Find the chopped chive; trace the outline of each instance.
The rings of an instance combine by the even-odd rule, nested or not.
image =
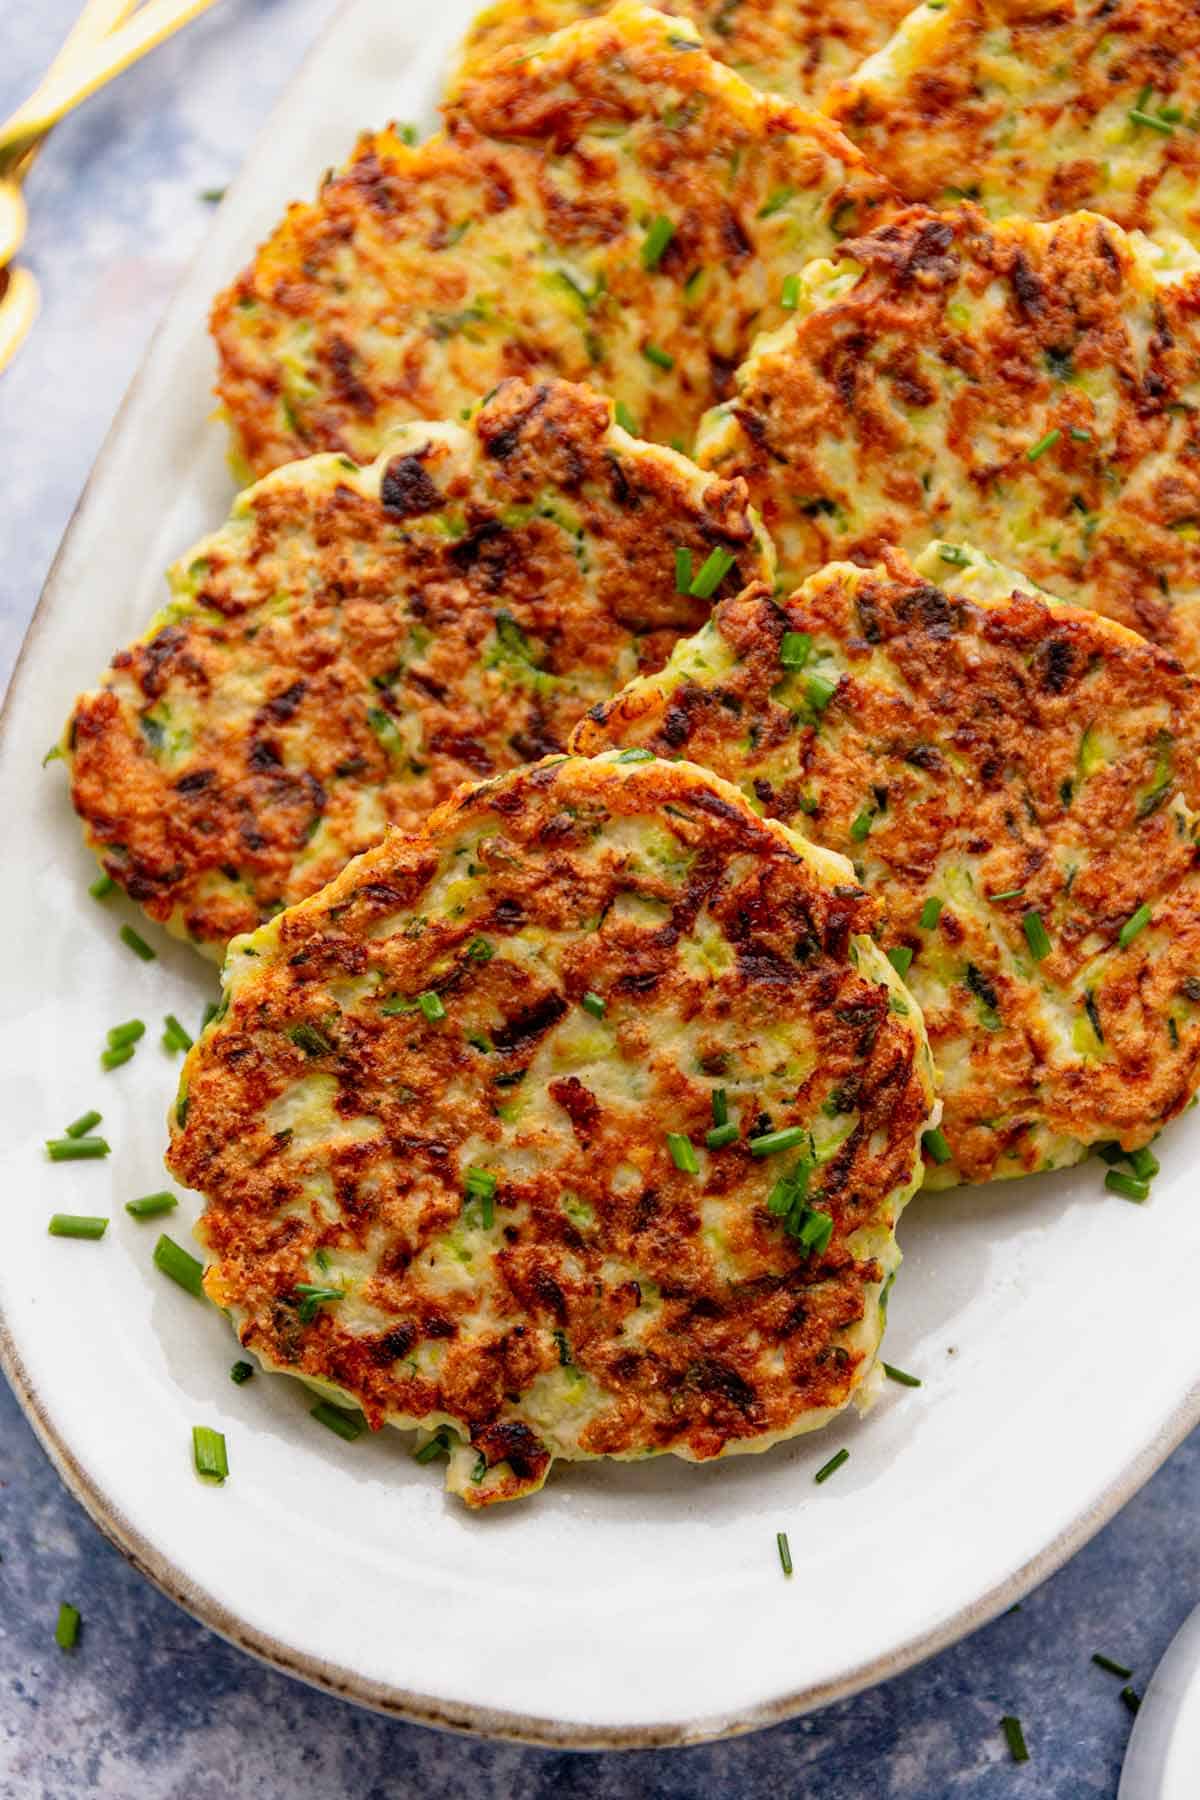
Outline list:
[[[833,1233],[834,1223],[829,1213],[804,1205],[802,1193],[794,1189],[795,1198],[784,1228],[809,1255],[821,1255],[827,1248]]]
[[[1135,1174],[1140,1180],[1149,1181],[1160,1172],[1161,1165],[1151,1149],[1147,1146],[1131,1152],[1128,1157]]]
[[[1106,1189],[1134,1202],[1140,1203],[1145,1201],[1149,1194],[1149,1182],[1127,1174],[1115,1168],[1110,1168],[1105,1175],[1105,1185]]]
[[[201,1033],[216,1019],[223,1015],[221,1003],[211,1001],[206,1004],[202,1017],[200,1028]]]
[[[1061,429],[1055,428],[1046,433],[1043,437],[1027,449],[1026,455],[1027,461],[1034,462],[1058,443],[1062,435]]]
[[[432,990],[425,990],[418,994],[417,1001],[419,1007],[426,1020],[431,1023],[443,1020],[446,1016],[446,1009],[439,995]]]
[[[938,897],[930,897],[924,903],[919,918],[919,924],[922,929],[929,930],[937,927],[945,903]]]
[[[177,1197],[168,1191],[161,1191],[129,1201],[125,1206],[127,1213],[136,1218],[148,1218],[158,1216],[174,1209],[178,1203]]]
[[[758,219],[765,219],[772,216],[783,209],[795,195],[795,189],[789,186],[785,186],[773,191],[759,209],[757,215]]]
[[[464,1189],[467,1197],[471,1199],[490,1199],[494,1197],[498,1180],[497,1176],[491,1171],[477,1167],[469,1167],[464,1173]]]
[[[711,1129],[706,1133],[705,1142],[708,1149],[713,1150],[725,1147],[738,1140],[739,1128],[736,1123],[730,1121]]]
[[[922,1140],[924,1149],[934,1163],[941,1165],[948,1163],[952,1156],[951,1148],[945,1135],[939,1127],[923,1133]]]
[[[1116,1140],[1096,1143],[1093,1148],[1096,1155],[1106,1163],[1110,1165],[1121,1161],[1130,1160],[1129,1155]]]
[[[814,1482],[819,1484],[824,1482],[842,1466],[849,1458],[850,1451],[844,1447],[836,1452],[822,1468],[817,1471],[814,1477]]]
[[[804,632],[788,631],[783,634],[780,644],[779,655],[780,663],[784,668],[792,670],[803,668],[809,659],[812,646],[811,634]]]
[[[1131,1669],[1100,1653],[1092,1653],[1091,1660],[1095,1665],[1121,1679],[1129,1679],[1133,1673]]]
[[[800,276],[793,272],[785,277],[781,287],[780,304],[786,310],[795,310],[798,305],[800,294]]]
[[[729,1118],[727,1094],[725,1088],[716,1088],[711,1091],[710,1101],[714,1126],[725,1126]]]
[[[138,1019],[134,1019],[109,1029],[107,1036],[108,1047],[115,1049],[137,1042],[145,1033],[145,1023]]]
[[[808,675],[805,684],[806,697],[814,712],[822,713],[837,691],[839,680],[815,672]]]
[[[655,760],[654,752],[647,748],[635,747],[623,751],[618,754],[616,761],[621,764],[648,762],[646,761]]]
[[[337,1303],[345,1298],[343,1289],[332,1288],[310,1283],[297,1283],[293,1291],[293,1299],[299,1296],[298,1317],[301,1324],[311,1323],[320,1307],[325,1304]]]
[[[1137,109],[1142,110],[1146,108],[1154,93],[1154,83],[1147,83],[1142,87],[1134,104]]]
[[[485,936],[477,935],[470,940],[466,947],[466,955],[472,960],[482,962],[490,961],[495,956],[495,947]]]
[[[618,399],[614,404],[614,417],[616,424],[631,436],[638,436],[639,432],[635,418],[625,403]]]
[[[72,1650],[77,1642],[81,1618],[79,1610],[69,1603],[63,1602],[59,1608],[55,1629],[55,1642],[62,1651]]]
[[[207,1426],[194,1426],[192,1431],[194,1464],[196,1473],[203,1478],[222,1485],[229,1473],[225,1438],[221,1432]]]
[[[1004,1716],[1000,1722],[1013,1762],[1028,1762],[1029,1754],[1020,1720],[1013,1716]]]
[[[126,1063],[134,1056],[136,1045],[129,1043],[118,1047],[107,1049],[101,1053],[100,1062],[103,1069],[110,1071]]]
[[[156,959],[156,952],[140,935],[132,926],[125,924],[120,927],[119,935],[122,942],[136,954],[140,959],[146,962]]]
[[[1139,934],[1151,920],[1152,910],[1148,903],[1142,903],[1127,920],[1120,931],[1118,940],[1120,948],[1126,948]]]
[[[470,1479],[473,1484],[480,1484],[488,1472],[488,1464],[485,1453],[479,1452]]]
[[[671,354],[651,342],[642,347],[642,354],[645,360],[666,371],[674,370],[675,360]]]
[[[1025,936],[1034,959],[1039,962],[1051,953],[1052,945],[1044,923],[1039,913],[1031,909],[1024,913],[1022,923]]]
[[[1120,1690],[1120,1698],[1132,1715],[1136,1715],[1140,1709],[1141,1701],[1140,1697],[1132,1687],[1127,1685]]]
[[[175,1015],[170,1013],[164,1016],[164,1029],[162,1039],[163,1047],[172,1052],[179,1050],[186,1051],[193,1047],[194,1040]]]
[[[322,1400],[310,1410],[310,1416],[325,1426],[345,1441],[353,1443],[361,1434],[365,1427],[365,1422],[360,1415],[347,1411]]]
[[[652,220],[641,248],[641,265],[647,270],[653,270],[657,268],[667,248],[675,234],[675,225],[664,216],[660,215]]]
[[[897,946],[887,951],[887,958],[899,976],[903,978],[907,973],[913,960],[913,950],[906,946]]]
[[[912,1388],[918,1388],[922,1386],[922,1380],[886,1362],[882,1362],[882,1366],[888,1379],[901,1385]]]
[[[185,1290],[197,1297],[203,1297],[203,1265],[166,1234],[161,1234],[155,1246],[153,1260],[156,1266]]]
[[[243,1385],[254,1376],[254,1368],[248,1361],[238,1360],[230,1368],[230,1379],[236,1385]]]
[[[99,901],[103,899],[116,890],[117,883],[106,873],[101,873],[88,887],[88,894]]]
[[[445,1427],[439,1427],[432,1437],[419,1449],[413,1453],[413,1460],[419,1464],[426,1465],[433,1461],[438,1456],[448,1454],[449,1446]]]
[[[790,1577],[793,1572],[793,1566],[787,1532],[778,1532],[776,1537],[778,1554],[784,1576]]]
[[[105,1138],[88,1135],[47,1140],[46,1149],[49,1159],[55,1162],[103,1158],[110,1154],[110,1146]]]
[[[807,1130],[800,1126],[793,1126],[753,1137],[748,1140],[748,1147],[752,1155],[759,1157],[770,1156],[804,1144],[808,1136]]]
[[[606,1013],[606,1002],[602,997],[589,990],[583,996],[580,1003],[583,1009],[596,1019],[604,1018]]]
[[[969,566],[972,559],[966,550],[958,546],[943,543],[939,543],[938,552],[940,560],[951,566],[962,567]]]
[[[1090,442],[1092,438],[1091,432],[1085,429],[1072,426],[1069,429],[1069,435],[1072,440],[1076,442]]]
[[[495,1215],[493,1195],[489,1193],[482,1196],[481,1201],[481,1224],[483,1229],[489,1231],[493,1228]]]
[[[736,562],[736,558],[732,552],[719,547],[712,550],[691,583],[688,593],[693,597],[709,600]]]
[[[94,1127],[101,1122],[102,1116],[98,1111],[90,1110],[64,1128],[64,1133],[67,1138],[77,1139],[92,1131]]]
[[[869,834],[872,822],[872,815],[865,809],[855,817],[849,828],[850,838],[856,842],[863,842]]]
[[[768,1211],[775,1217],[788,1215],[796,1197],[797,1191],[790,1178],[785,1176],[774,1184],[768,1197],[767,1203]]]
[[[1023,886],[1001,891],[989,896],[993,904],[1021,897],[1025,894],[1025,888]]]
[[[109,1222],[106,1217],[72,1215],[56,1213],[50,1219],[48,1229],[49,1234],[58,1237],[91,1240],[97,1240],[103,1238]]]
[[[693,575],[693,562],[691,549],[684,546],[677,546],[674,553],[675,563],[675,583],[677,592],[684,595],[689,594]]]
[[[1150,128],[1164,135],[1173,135],[1174,126],[1171,122],[1143,111],[1139,106],[1129,109],[1128,116],[1131,122],[1136,125]]]
[[[668,1132],[666,1136],[667,1145],[675,1167],[681,1172],[692,1174],[697,1173],[699,1167],[695,1149],[688,1137],[684,1134]]]

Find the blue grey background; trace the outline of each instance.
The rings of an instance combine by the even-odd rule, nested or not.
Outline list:
[[[1090,1664],[1096,1648],[1134,1667],[1140,1687],[1200,1592],[1200,1543],[1192,1521],[1200,1486],[1200,1437],[1193,1437],[1112,1525],[1019,1609],[905,1677],[790,1725],[721,1745],[631,1756],[558,1754],[458,1739],[376,1717],[318,1694],[247,1659],[186,1617],[122,1562],[60,1485],[12,1398],[0,1384],[0,1793],[8,1797],[187,1800],[394,1800],[394,1796],[611,1800],[639,1794],[681,1800],[937,1800],[954,1795],[979,1800],[1112,1800],[1130,1724],[1118,1681]],[[333,0],[226,0],[56,131],[27,185],[32,224],[26,256],[43,286],[43,313],[19,360],[0,380],[0,677],[7,677],[58,540],[149,334],[212,217],[201,192],[224,185],[248,149],[268,108],[333,10]],[[0,114],[6,114],[37,80],[74,15],[77,0],[0,0]],[[64,1656],[52,1640],[59,1600],[76,1603],[85,1620],[78,1650]],[[1010,1711],[1024,1720],[1032,1761],[1012,1764],[997,1724]],[[872,1595],[846,1594],[869,1635]]]

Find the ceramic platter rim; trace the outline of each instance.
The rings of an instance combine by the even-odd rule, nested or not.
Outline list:
[[[227,497],[221,428],[206,418],[211,365],[201,323],[207,297],[236,270],[288,196],[307,193],[363,127],[414,114],[430,127],[441,74],[471,0],[450,0],[432,24],[412,0],[348,0],[276,109],[162,324],[116,420],[45,585],[0,720],[0,803],[28,854],[29,876],[0,893],[0,924],[13,959],[0,1060],[0,1172],[12,1201],[13,1252],[0,1262],[0,1364],[61,1477],[104,1534],[165,1594],[238,1647],[337,1696],[421,1723],[554,1747],[645,1748],[687,1744],[767,1726],[896,1674],[994,1617],[1065,1561],[1138,1489],[1200,1418],[1200,1347],[1188,1339],[1184,1307],[1162,1305],[1200,1241],[1186,1176],[1200,1154],[1200,1114],[1171,1129],[1153,1204],[1143,1210],[1100,1196],[1096,1166],[975,1194],[919,1197],[900,1229],[910,1266],[898,1280],[888,1341],[894,1357],[917,1356],[927,1383],[918,1398],[896,1389],[867,1420],[718,1469],[567,1468],[502,1526],[466,1516],[402,1447],[315,1441],[293,1383],[217,1384],[235,1346],[147,1266],[152,1239],[122,1217],[123,1181],[162,1185],[154,1160],[173,1072],[140,1051],[150,1103],[76,1051],[75,1037],[143,1006],[142,981],[160,1004],[195,1005],[201,977],[179,946],[145,972],[113,944],[118,917],[86,898],[87,862],[60,786],[36,767],[74,692],[148,613],[166,557],[220,520]],[[70,1181],[44,1162],[40,1141],[93,1101],[102,1079],[115,1130],[146,1146]],[[208,1416],[231,1431],[231,1480],[216,1494],[182,1472],[188,1426]],[[67,1245],[44,1234],[49,1211],[87,1208],[114,1218],[103,1246]],[[822,1490],[810,1482],[840,1432],[852,1446],[852,1463]],[[306,1611],[286,1579],[298,1545],[320,1601]],[[785,1583],[774,1557],[774,1526],[790,1529],[798,1579]],[[500,1652],[490,1664],[468,1625],[501,1615]],[[122,505],[139,468],[162,507]],[[1031,1375],[1057,1354],[1045,1391]]]

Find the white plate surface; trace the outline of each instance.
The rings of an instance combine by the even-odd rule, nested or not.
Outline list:
[[[699,1469],[678,1463],[557,1468],[541,1497],[476,1519],[441,1494],[436,1470],[415,1467],[395,1433],[344,1445],[310,1421],[304,1391],[282,1380],[228,1381],[235,1345],[220,1317],[171,1285],[150,1263],[158,1222],[139,1226],[121,1210],[127,1198],[163,1186],[164,1117],[176,1071],[158,1047],[157,1023],[167,1009],[194,1023],[216,980],[187,950],[155,936],[160,960],[143,967],[116,938],[126,902],[97,903],[60,769],[38,767],[73,698],[160,602],[165,563],[225,514],[224,432],[210,420],[212,357],[203,322],[212,290],[239,267],[289,196],[311,192],[323,167],[344,157],[359,127],[397,117],[427,123],[469,0],[429,10],[411,0],[355,0],[286,98],[219,214],[200,265],[177,298],[102,457],[49,584],[9,699],[0,746],[0,807],[10,846],[0,917],[7,960],[0,1053],[0,1156],[7,1223],[0,1286],[5,1367],[59,1469],[102,1527],[172,1596],[234,1641],[333,1691],[425,1721],[572,1745],[677,1743],[764,1724],[891,1674],[994,1615],[1079,1546],[1153,1470],[1200,1414],[1200,1349],[1188,1276],[1200,1252],[1195,1180],[1200,1114],[1169,1131],[1152,1203],[1141,1209],[1103,1193],[1100,1169],[916,1200],[901,1227],[906,1263],[894,1291],[887,1357],[924,1378],[920,1391],[890,1385],[873,1416],[765,1455]],[[107,1163],[49,1166],[40,1143],[92,1104],[102,1107],[114,1154]],[[217,1491],[191,1473],[190,1428],[201,1422],[226,1432],[232,1475]],[[132,1064],[102,1076],[96,1062],[107,1027],[136,1013],[152,1027]],[[52,1210],[111,1214],[109,1236],[97,1245],[48,1238]],[[812,1472],[843,1442],[851,1460],[819,1489]],[[784,1580],[774,1551],[777,1530],[789,1531],[796,1576]],[[188,1196],[169,1229],[185,1241],[197,1208]]]

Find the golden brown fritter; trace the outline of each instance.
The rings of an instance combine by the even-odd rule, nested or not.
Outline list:
[[[997,217],[1013,212],[1048,219],[1088,207],[1125,226],[1200,244],[1200,10],[1192,0],[939,0],[914,8],[891,41],[831,95],[830,109],[871,160],[910,199],[937,204],[966,195]]]
[[[795,320],[759,346],[739,374],[737,398],[709,416],[697,446],[702,465],[744,478],[774,537],[786,586],[836,556],[870,561],[888,541],[915,555],[932,535],[965,540],[1058,594],[1116,617],[1200,668],[1200,274],[1162,282],[1143,244],[1089,213],[1042,225],[1010,218],[991,225],[972,207],[944,216],[918,208],[846,246],[841,263],[818,262],[795,287]]]
[[[689,7],[680,0],[668,0],[658,10],[694,19],[707,52],[753,85],[805,105],[819,101],[837,79],[850,76],[862,60],[882,47],[909,9],[907,0],[710,0]],[[487,74],[501,57],[526,53],[552,33],[577,20],[605,12],[607,0],[500,0],[480,13],[468,32],[455,85],[477,74]]]
[[[507,384],[467,423],[402,426],[376,463],[361,469],[333,454],[286,467],[241,496],[226,527],[194,547],[170,574],[175,597],[139,642],[118,654],[100,685],[77,702],[64,738],[75,807],[103,867],[154,918],[209,953],[319,887],[392,824],[412,830],[456,785],[559,749],[586,708],[640,671],[659,667],[678,636],[701,625],[714,594],[773,573],[770,551],[748,512],[743,485],[705,476],[675,452],[635,441],[610,423],[611,403],[570,384]],[[676,550],[690,558],[692,594],[678,592]]]
[[[667,667],[603,705],[574,734],[580,751],[621,743],[688,758],[737,783],[758,806],[847,856],[884,913],[881,939],[921,1006],[943,1085],[947,1161],[938,1139],[927,1150],[931,1184],[1012,1176],[1071,1163],[1104,1139],[1143,1147],[1200,1085],[1199,687],[1171,658],[1097,614],[1047,601],[963,550],[948,564],[936,548],[918,573],[896,553],[874,569],[832,564],[780,604],[761,586],[721,603],[709,625],[677,647]]]
[[[756,816],[735,789],[699,770],[633,756],[550,760],[460,793],[431,816],[427,837],[392,834],[323,891],[230,948],[225,1009],[187,1058],[173,1121],[169,1167],[208,1200],[200,1231],[213,1258],[205,1284],[256,1356],[360,1406],[370,1423],[445,1429],[451,1487],[476,1507],[537,1489],[552,1459],[672,1453],[695,1460],[761,1448],[826,1422],[871,1374],[882,1327],[881,1292],[898,1259],[893,1225],[920,1172],[919,1136],[937,1114],[923,1029],[898,977],[867,935],[873,911],[845,861]]]
[[[220,356],[219,387],[247,463],[258,472],[318,449],[373,457],[391,425],[416,418],[454,418],[506,375],[546,375],[590,382],[622,403],[622,421],[649,438],[685,447],[704,408],[729,391],[730,376],[758,327],[778,322],[784,275],[873,217],[884,187],[830,122],[762,96],[700,50],[693,25],[625,2],[606,17],[573,26],[519,65],[465,82],[447,113],[447,132],[414,149],[391,130],[364,137],[348,167],[327,179],[315,204],[294,206],[249,268],[216,302],[212,321]]]

